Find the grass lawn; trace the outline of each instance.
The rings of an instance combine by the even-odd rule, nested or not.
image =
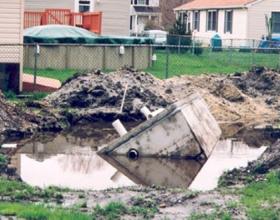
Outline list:
[[[178,54],[179,53],[170,53],[169,58],[169,71],[168,75],[169,77],[181,75],[196,75],[208,73],[221,74],[227,74],[237,72],[248,71],[253,65],[270,67],[271,68],[278,68],[280,61],[280,56],[276,54],[255,53],[231,51],[215,52],[211,52],[205,49],[201,55],[197,56],[190,53],[190,52]],[[153,65],[153,66],[144,70],[151,73],[157,77],[162,79],[165,78],[166,70],[166,54],[164,50],[158,50],[155,52],[157,55],[157,61]],[[42,76],[57,79],[63,82],[75,74],[78,70],[71,70],[67,69],[63,70],[47,69],[38,70],[38,76]],[[33,74],[33,68],[24,68],[24,72],[29,74]]]
[[[256,220],[276,220],[280,219],[280,205],[279,207],[280,201],[280,173],[278,170],[277,172],[273,172],[268,175],[266,181],[257,182],[253,183],[246,187],[241,191],[242,199],[241,197],[241,202],[247,209],[247,214],[249,219]]]
[[[80,212],[76,211],[59,208],[53,208],[42,205],[37,205],[25,203],[26,204],[20,203],[12,203],[0,202],[0,215],[7,216],[15,216],[21,219],[42,220],[91,220],[92,218],[90,216]]]
[[[238,72],[247,71],[254,65],[260,66],[264,66],[273,68],[277,68],[280,60],[278,54],[251,53],[241,52],[231,52],[227,51],[221,52],[212,52],[206,51],[201,55],[197,56],[189,53],[181,54],[175,53],[171,53],[169,57],[169,73],[168,75],[169,77],[181,75],[196,75],[208,73],[226,74],[231,73]],[[163,51],[157,51],[157,60],[154,65],[146,70],[159,78],[165,78],[166,66],[166,53]]]

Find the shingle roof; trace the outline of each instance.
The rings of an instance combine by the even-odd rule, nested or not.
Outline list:
[[[235,8],[244,7],[248,4],[253,2],[257,0],[194,0],[190,2],[189,2],[178,7],[173,10],[186,10],[205,9],[224,8]]]

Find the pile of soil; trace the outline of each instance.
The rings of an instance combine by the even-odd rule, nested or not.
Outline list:
[[[145,105],[152,110],[155,110],[160,107],[166,107],[169,103],[160,93],[163,82],[157,79],[148,73],[140,72],[130,69],[124,69],[113,73],[106,74],[99,71],[75,76],[66,82],[61,89],[47,97],[46,101],[53,106],[68,109],[79,109],[79,111],[74,113],[71,117],[79,117],[74,114],[79,114],[81,118],[91,118],[108,120],[110,121],[117,117],[136,119],[144,119],[140,111],[141,107]],[[121,113],[122,102],[126,88],[127,88],[123,109]],[[68,112],[68,117],[72,113]]]
[[[261,97],[265,98],[265,102],[269,105],[273,105],[274,106],[279,110],[280,110],[280,102],[279,98],[280,94],[280,73],[276,71],[268,69],[261,67],[257,68],[255,68],[246,74],[237,75],[237,76],[232,79],[233,83],[243,92],[248,95],[254,97]]]
[[[73,124],[83,119],[92,121],[99,120],[112,121],[118,118],[124,121],[137,120],[144,120],[143,116],[140,112],[141,107],[145,105],[153,110],[163,107],[182,99],[191,93],[195,92],[201,94],[208,104],[210,109],[214,116],[220,124],[226,136],[230,136],[242,129],[246,127],[267,123],[271,123],[278,118],[278,112],[273,108],[265,103],[266,99],[260,96],[254,96],[242,90],[241,82],[247,81],[251,73],[245,73],[238,77],[236,76],[211,75],[174,77],[167,80],[160,80],[147,73],[141,72],[131,69],[123,69],[118,71],[107,74],[97,71],[90,73],[75,76],[63,85],[61,89],[47,97],[46,101],[54,108],[58,107],[63,109],[61,115],[66,116],[68,121]],[[126,86],[127,86],[127,93],[124,105],[123,112],[120,112],[121,105]]]
[[[209,107],[212,113],[220,125],[223,131],[224,137],[231,137],[241,130],[247,128],[251,128],[257,125],[270,124],[279,118],[279,112],[271,106],[268,106],[265,102],[266,98],[261,97],[253,97],[245,93],[232,82],[232,76],[214,75],[204,75],[200,76],[185,76],[172,78],[166,81],[165,84],[172,92],[169,96],[173,97],[174,101],[181,99],[191,92],[197,92],[203,96]]]
[[[32,133],[35,128],[37,127],[35,123],[31,122],[34,120],[34,116],[30,114],[24,112],[20,109],[6,102],[3,95],[0,90],[0,122],[1,120],[0,127],[0,135],[5,136],[10,136],[12,135],[21,136],[27,133]]]
[[[7,138],[22,138],[26,136],[29,136],[33,134],[38,131],[58,131],[62,130],[62,126],[57,118],[51,113],[43,108],[35,114],[30,111],[26,108],[22,107],[18,107],[6,101],[4,95],[0,92],[0,144]]]

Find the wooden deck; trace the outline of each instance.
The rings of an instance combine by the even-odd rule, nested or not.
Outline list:
[[[24,28],[28,28],[30,27],[43,25],[54,24],[68,25],[80,27],[88,30],[97,34],[101,34],[102,26],[102,12],[79,13],[75,13],[68,9],[47,9],[43,12],[29,11],[24,12]]]

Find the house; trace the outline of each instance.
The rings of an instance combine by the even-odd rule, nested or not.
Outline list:
[[[85,13],[87,12],[102,11],[102,24],[101,35],[111,35],[128,36],[129,32],[130,0],[123,0],[119,1],[113,0],[25,0],[25,11],[36,11],[41,12],[47,9],[70,9],[70,10],[78,13],[81,12]]]
[[[23,10],[24,5],[22,0],[12,0],[6,1],[1,0],[0,3],[1,12],[0,13],[0,90],[6,90],[11,89],[15,91],[20,91],[22,86],[21,87],[22,69],[22,60],[23,49],[21,45],[19,45],[23,43]]]
[[[179,19],[186,24],[187,30],[192,31],[193,35],[196,39],[199,39],[205,43],[209,43],[210,38],[217,34],[229,44],[236,43],[232,46],[256,46],[255,40],[259,40],[268,34],[266,24],[266,16],[271,17],[273,26],[272,30],[274,34],[280,33],[280,0],[193,0],[174,9],[178,19]],[[229,41],[225,39],[233,39]]]
[[[159,0],[131,0],[130,21],[130,34],[132,35],[136,35],[140,34],[144,31],[146,24],[150,21],[159,26],[161,22],[161,11],[159,5]]]

